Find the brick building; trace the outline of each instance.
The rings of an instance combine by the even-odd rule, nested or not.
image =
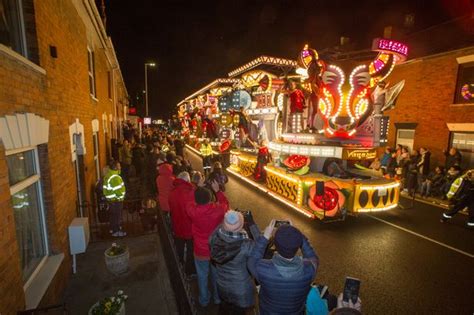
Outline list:
[[[93,202],[93,188],[102,168],[109,158],[111,139],[120,138],[119,125],[125,118],[128,97],[111,40],[106,34],[103,24],[93,0],[1,0],[0,8],[0,253],[0,314],[5,315],[58,302],[71,272],[71,261],[67,229],[73,218],[82,215],[87,216],[86,205]]]

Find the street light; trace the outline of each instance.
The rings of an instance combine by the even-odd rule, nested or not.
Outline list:
[[[148,66],[153,67],[155,67],[156,64],[154,63],[146,63],[144,64],[145,72],[145,93],[146,111],[146,115],[144,116],[148,117],[148,92],[147,75],[147,68]]]

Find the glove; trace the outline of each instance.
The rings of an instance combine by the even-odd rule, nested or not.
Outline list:
[[[244,221],[248,223],[249,226],[256,224],[255,223],[253,216],[251,212],[250,212],[244,216]]]
[[[272,220],[269,225],[265,228],[263,235],[269,241],[272,236],[274,230],[275,224],[275,219],[272,219]]]

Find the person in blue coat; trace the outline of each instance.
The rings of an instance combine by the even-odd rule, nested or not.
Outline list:
[[[305,310],[305,302],[313,280],[316,274],[319,262],[318,257],[305,236],[296,228],[290,224],[285,224],[279,227],[275,232],[274,241],[276,251],[271,259],[264,259],[265,252],[275,228],[275,220],[272,220],[269,226],[265,229],[264,234],[257,239],[248,262],[248,268],[251,273],[260,284],[259,299],[259,307],[261,315],[270,314],[304,314]],[[303,256],[295,255],[300,248]]]

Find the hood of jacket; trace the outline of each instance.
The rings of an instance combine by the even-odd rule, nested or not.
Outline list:
[[[171,176],[173,174],[173,170],[172,165],[167,163],[162,163],[164,164],[159,165],[159,174],[162,175],[167,176]]]
[[[283,278],[287,278],[302,277],[304,273],[304,266],[303,261],[301,256],[296,256],[291,260],[286,259],[281,256],[276,252],[272,258],[272,261],[274,265]]]
[[[194,189],[194,185],[193,187],[192,183],[186,181],[180,178],[176,178],[173,182],[173,186],[176,188],[180,187],[185,188]]]
[[[234,238],[227,235],[221,232],[221,225],[216,230],[212,237],[211,256],[214,261],[219,264],[224,264],[230,261],[236,257],[240,252],[244,237],[238,238]]]

